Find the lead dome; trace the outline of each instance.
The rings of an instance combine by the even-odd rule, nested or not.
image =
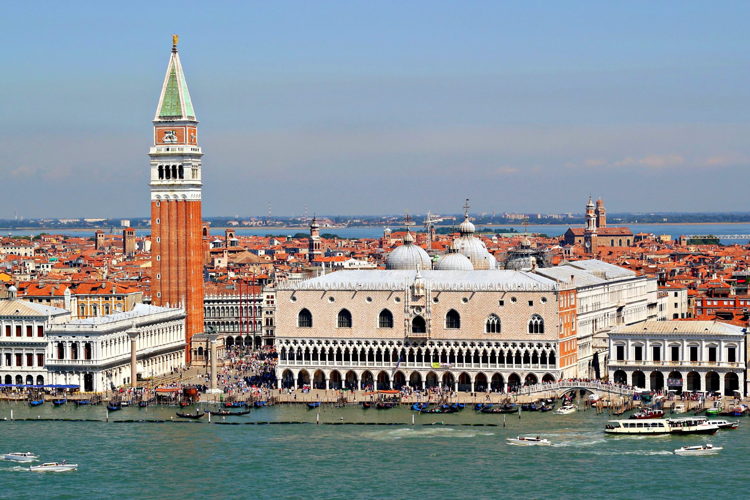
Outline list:
[[[388,255],[386,262],[386,269],[391,270],[404,270],[427,269],[431,269],[431,260],[426,251],[414,243],[414,239],[410,232],[405,235],[403,245],[396,248]]]

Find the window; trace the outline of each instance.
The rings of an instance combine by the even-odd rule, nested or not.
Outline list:
[[[533,300],[529,300],[528,303],[529,306],[533,306],[534,304]]]
[[[412,321],[412,333],[426,333],[426,323],[423,317],[417,315]]]
[[[22,354],[17,354],[19,353],[15,354],[15,366],[17,366],[18,367],[23,366],[23,358]]]
[[[10,325],[6,325],[5,328],[5,336],[8,337],[12,336],[11,330],[12,330]]]
[[[59,342],[57,345],[57,359],[61,360],[64,359],[65,355],[65,348],[63,343]]]
[[[533,334],[544,334],[544,321],[542,317],[538,314],[534,314],[531,318],[528,324],[528,333]]]
[[[39,325],[38,327],[37,325],[37,336],[39,337],[43,337],[44,335],[44,330],[43,326]]]
[[[43,367],[44,365],[44,354],[38,354],[36,355],[37,359],[37,366],[39,367]]]
[[[717,348],[715,347],[709,347],[708,350],[708,361],[711,362],[716,362],[717,360]]]
[[[696,346],[690,346],[689,349],[690,357],[690,361],[698,361],[698,347]]]
[[[21,337],[22,335],[22,329],[21,325],[17,325],[16,328],[16,337]]]
[[[661,361],[661,350],[660,346],[653,346],[652,349],[652,355],[653,361]]]
[[[26,366],[32,367],[34,363],[34,355],[32,354],[26,354]]]
[[[445,327],[448,329],[459,329],[461,325],[460,314],[456,311],[452,309],[446,314],[445,321]]]
[[[736,348],[734,347],[728,347],[727,352],[727,361],[730,362],[735,363],[736,361]]]
[[[635,346],[634,349],[634,360],[637,361],[642,361],[643,359],[643,347],[641,346]]]
[[[616,359],[619,360],[624,360],[625,358],[625,346],[621,345],[617,345],[616,348]]]
[[[337,323],[338,328],[352,328],[352,316],[350,312],[346,309],[342,309],[338,314]]]
[[[499,317],[495,314],[491,314],[486,321],[485,330],[486,333],[501,333],[501,322]]]
[[[499,305],[500,307],[504,306],[504,300],[499,300]]]
[[[29,337],[33,337],[33,328],[31,325],[27,325],[26,328],[26,336]]]
[[[380,312],[379,316],[378,323],[379,328],[393,328],[394,322],[392,313],[387,309],[385,309]]]
[[[679,346],[671,346],[671,360],[674,361],[680,361]]]

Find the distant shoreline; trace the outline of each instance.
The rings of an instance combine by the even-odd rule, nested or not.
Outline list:
[[[26,231],[47,232],[51,234],[59,234],[59,232],[91,232],[99,230],[109,232],[112,227],[0,227],[0,237],[3,231]],[[661,226],[690,226],[713,225],[737,225],[750,224],[750,220],[746,221],[720,222],[643,222],[621,223],[611,223],[607,224],[614,227],[636,225]],[[242,230],[265,231],[271,233],[275,231],[302,230],[308,230],[310,226],[270,226],[266,227],[260,226],[211,226],[211,230]],[[338,230],[344,230],[358,228],[380,228],[391,227],[397,231],[401,229],[401,225],[383,224],[385,225],[371,225],[336,227],[321,227],[319,231],[333,233]],[[476,224],[481,228],[523,228],[525,224]],[[540,227],[582,227],[582,224],[554,224],[530,223],[529,226]],[[448,228],[457,226],[457,224],[441,225],[437,223],[436,228]],[[112,232],[121,232],[124,228],[116,226]],[[147,231],[151,228],[134,228],[138,231]]]

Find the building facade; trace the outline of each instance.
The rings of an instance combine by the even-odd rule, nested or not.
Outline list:
[[[185,314],[181,308],[169,308],[139,304],[133,310],[102,317],[75,320],[51,326],[47,333],[46,364],[52,384],[79,385],[83,392],[104,392],[130,383],[131,333],[136,335],[137,373],[142,379],[164,374],[184,365],[185,336],[184,338]]]
[[[397,389],[406,385],[419,389],[438,386],[460,391],[506,390],[543,381],[553,381],[565,376],[567,369],[560,361],[560,341],[571,336],[570,329],[561,334],[560,289],[554,281],[532,273],[512,271],[396,271],[341,271],[305,281],[280,285],[276,293],[277,305],[276,347],[279,357],[277,376],[282,387],[355,388]]]
[[[617,328],[611,331],[609,337],[609,377],[612,381],[655,391],[696,392],[718,393],[730,396],[747,394],[745,370],[746,366],[746,330],[740,327],[714,321],[650,321],[639,324]]]
[[[192,335],[203,331],[203,253],[201,200],[202,194],[201,148],[198,144],[197,132],[197,121],[177,50],[177,37],[173,36],[172,50],[154,121],[153,144],[150,150],[151,230],[152,271],[151,283],[153,304],[171,307],[180,306],[186,310],[185,337],[186,345],[189,346]],[[189,363],[190,353],[189,347],[186,351],[186,358]]]

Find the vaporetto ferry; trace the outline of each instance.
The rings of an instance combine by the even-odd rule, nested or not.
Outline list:
[[[610,434],[643,435],[676,434],[713,434],[718,431],[719,426],[703,417],[694,417],[692,418],[658,419],[640,420],[627,419],[617,420],[609,420],[605,427],[604,432]]]

